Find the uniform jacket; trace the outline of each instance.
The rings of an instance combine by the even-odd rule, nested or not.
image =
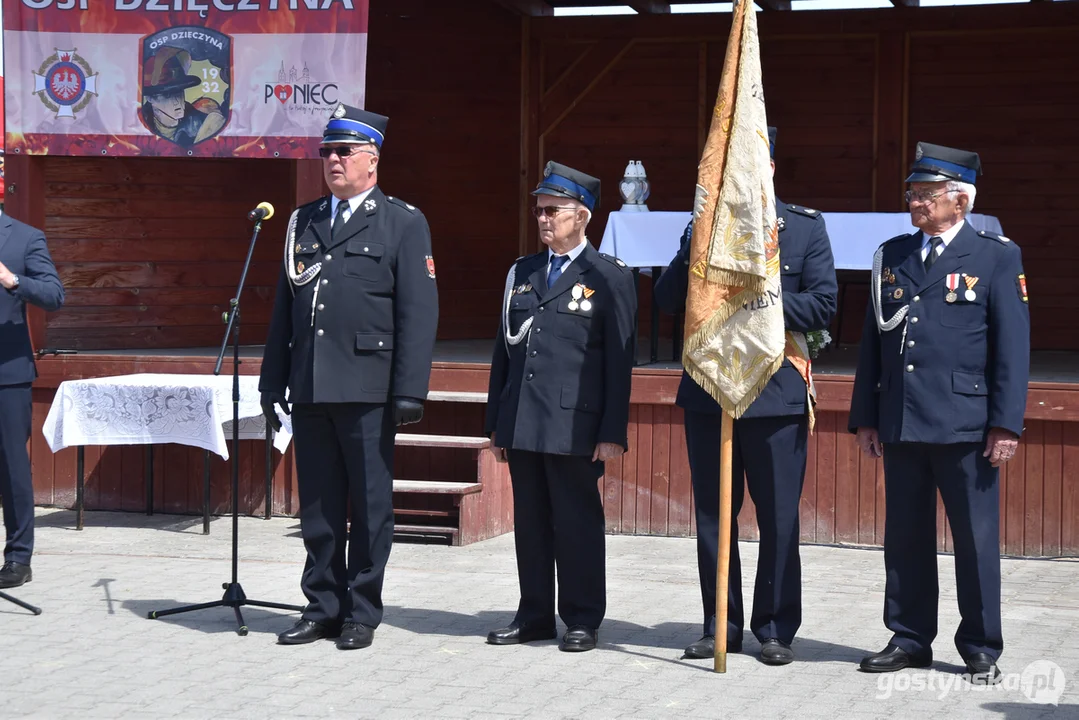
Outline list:
[[[850,415],[850,429],[853,433],[858,427],[877,428],[881,442],[918,442],[942,444],[983,441],[988,428],[999,427],[1021,434],[1029,374],[1029,315],[1020,249],[1016,244],[994,233],[974,230],[967,222],[927,273],[921,257],[922,232],[896,237],[883,244],[881,310],[886,321],[905,305],[909,305],[907,320],[888,332],[879,332],[872,300],[866,315]],[[968,282],[960,280],[955,301],[948,303],[947,276],[958,272],[976,280],[973,301],[964,298]]]
[[[830,242],[823,219],[818,211],[777,201],[776,208],[781,227],[779,234],[782,295],[785,328],[791,331],[805,332],[827,328],[836,312],[838,288]],[[769,417],[804,414],[807,410],[807,387],[800,373],[786,360],[742,417]],[[689,278],[690,227],[686,229],[679,252],[659,278],[655,291],[657,302],[665,312],[674,313],[685,312]],[[675,401],[678,406],[699,412],[722,413],[722,407],[684,371]]]
[[[294,273],[321,262],[321,272],[308,283],[297,286],[284,268],[279,279],[261,371],[259,391],[283,392],[288,385],[290,402],[319,403],[353,402],[384,403],[390,396],[426,399],[437,326],[438,302],[429,228],[422,212],[399,199],[387,197],[376,187],[350,217],[341,236],[331,238],[331,202],[328,196],[297,209],[294,235],[285,239],[291,247]]]
[[[634,324],[637,308],[632,272],[613,258],[599,253],[587,242],[583,251],[566,269],[550,289],[546,289],[547,251],[519,259],[515,265],[515,290],[510,298],[510,333],[515,335],[530,316],[534,320],[529,334],[517,345],[507,345],[501,322],[492,358],[485,432],[494,433],[496,446],[552,454],[591,456],[598,442],[614,443],[626,448],[634,347]],[[575,284],[593,291],[587,298],[592,307],[571,309]]]
[[[64,290],[46,246],[44,234],[39,230],[4,215],[0,215],[0,262],[19,278],[20,286],[12,291],[0,287],[0,385],[13,385],[33,382],[36,377],[36,369],[31,341],[26,323],[26,303],[34,304],[48,311],[58,310],[64,302]]]

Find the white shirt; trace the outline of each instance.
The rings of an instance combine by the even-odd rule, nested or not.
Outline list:
[[[569,260],[563,264],[561,270],[563,274],[572,263],[583,251],[588,239],[584,239],[579,245],[572,249],[567,253],[564,254],[569,257]],[[551,269],[551,260],[557,255],[553,251],[549,249],[549,257],[546,274],[548,277]]]
[[[966,220],[962,220],[938,236],[942,238],[943,242],[937,249],[937,257],[939,258],[946,248],[964,226]],[[923,263],[928,255],[931,245],[931,237],[938,237],[936,236],[931,236],[923,231],[923,242],[921,252],[921,258]]]
[[[375,186],[372,187],[358,195],[348,199],[348,205],[343,213],[343,220],[347,223],[351,216],[359,207],[373,190]],[[331,201],[331,226],[336,216],[337,207],[341,201],[336,196],[332,196]]]

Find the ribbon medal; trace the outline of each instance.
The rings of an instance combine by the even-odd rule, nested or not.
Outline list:
[[[973,289],[980,279],[977,277],[966,275],[964,274],[963,278],[967,289],[964,294],[964,299],[968,302],[974,302],[977,296]]]
[[[582,285],[576,283],[571,291],[572,300],[568,304],[568,310],[575,312],[581,307],[581,302],[580,302],[584,295],[584,289]]]
[[[954,303],[958,299],[957,290],[958,289],[961,275],[958,273],[953,273],[946,276],[946,286],[948,291],[945,297],[946,303]]]

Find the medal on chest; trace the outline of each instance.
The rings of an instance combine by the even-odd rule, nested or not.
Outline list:
[[[958,297],[957,292],[960,282],[961,275],[958,273],[947,274],[945,284],[946,284],[947,292],[944,300],[948,303],[953,303],[957,301]]]

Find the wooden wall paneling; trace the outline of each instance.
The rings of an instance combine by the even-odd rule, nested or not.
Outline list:
[[[1026,515],[1026,478],[1024,474],[1027,450],[1024,444],[1020,443],[1012,460],[1001,467],[1002,475],[1006,472],[1008,480],[1006,509],[1007,521],[1006,553],[1012,555],[1021,555],[1025,553],[1024,535],[1026,527],[1025,519]]]
[[[36,505],[54,505],[54,456],[43,435],[42,430],[54,394],[53,390],[33,388],[31,392],[32,398],[32,425],[30,447],[31,472],[34,489],[34,500]]]
[[[87,446],[84,451],[84,503],[86,509],[102,509],[101,498],[101,461],[103,448],[99,446]]]
[[[1032,421],[1027,423],[1021,442],[1025,449],[1025,462],[1022,469],[1024,475],[1025,497],[1024,555],[1043,555],[1042,531],[1046,506],[1044,492],[1045,448],[1044,444],[1045,434],[1045,423],[1041,421]]]
[[[13,218],[39,229],[45,229],[45,218],[44,199],[46,195],[43,168],[45,158],[38,156],[26,156],[13,153],[5,158],[5,181],[4,212]],[[45,311],[30,305],[27,310],[27,323],[33,348],[38,349],[46,346]]]
[[[816,425],[817,445],[816,512],[815,516],[816,526],[816,542],[828,544],[836,542],[836,471],[837,463],[836,432],[836,417],[834,413],[820,413],[817,417]]]
[[[98,507],[107,510],[115,510],[121,508],[123,501],[123,484],[122,469],[123,455],[121,446],[110,446],[102,448],[100,470]]]
[[[121,487],[122,497],[121,504],[117,509],[124,511],[139,511],[145,509],[145,459],[146,447],[139,445],[131,445],[129,446],[119,446],[121,457]]]
[[[745,540],[759,540],[760,532],[757,523],[756,508],[748,489],[748,483],[744,474],[739,477],[731,477],[735,487],[741,484],[743,492],[743,504],[737,517],[739,538]]]
[[[836,542],[845,543],[858,543],[860,524],[859,452],[854,436],[846,432],[846,427],[836,427],[841,416],[831,414],[836,423],[834,433],[836,440],[835,491],[835,524]]]
[[[636,522],[637,510],[637,486],[643,477],[639,455],[641,416],[640,417],[641,405],[632,404],[630,408],[630,414],[627,432],[629,449],[622,470],[621,520],[620,531],[625,534],[633,534],[638,533],[638,527]]]
[[[1051,557],[1061,555],[1061,539],[1063,496],[1062,492],[1063,428],[1061,423],[1053,422],[1045,422],[1043,440],[1044,445],[1043,468],[1043,510],[1041,526],[1041,541],[1043,554]]]
[[[168,513],[190,512],[192,508],[189,504],[189,485],[195,484],[197,478],[201,476],[201,463],[189,468],[189,447],[173,443],[159,446],[157,458],[161,459],[162,466],[160,490],[160,495],[155,494],[155,503],[161,512]]]
[[[651,499],[653,476],[653,435],[655,430],[654,417],[655,406],[649,405],[640,405],[638,409],[637,450],[636,456],[637,466],[636,499],[636,510],[634,520],[634,534],[645,534],[650,532],[650,521]]]
[[[687,536],[692,534],[693,521],[692,490],[692,482],[684,428],[685,418],[683,409],[672,405],[671,410],[670,486],[668,526],[669,534],[673,536]]]
[[[906,124],[908,61],[907,37],[904,32],[882,32],[876,39],[875,71],[874,160],[872,210],[878,212],[901,211],[905,208],[902,201],[904,169],[908,162],[903,134]]]
[[[655,406],[653,414],[652,461],[649,526],[650,534],[669,536],[669,527],[668,516],[670,504],[670,490],[671,410],[670,406]]]
[[[1070,555],[1079,554],[1079,484],[1076,480],[1079,476],[1079,424],[1069,423],[1062,426],[1062,457],[1061,476],[1064,481],[1061,488],[1061,510],[1060,514],[1061,554]]]
[[[877,514],[877,467],[881,464],[879,459],[869,458],[855,444],[855,450],[857,461],[857,473],[858,511],[856,539],[857,543],[867,545],[874,544],[876,540]],[[845,429],[849,418],[848,414],[842,414],[840,418],[840,426]]]
[[[77,451],[75,447],[68,447],[54,454],[53,496],[52,503],[59,507],[73,507],[76,493]]]
[[[216,455],[211,455],[211,512],[218,514],[231,513],[231,457],[236,450],[233,443],[227,439],[227,445],[230,457],[227,461]]]
[[[622,522],[621,503],[623,490],[625,483],[623,469],[627,458],[625,453],[616,459],[605,464],[605,472],[601,480],[601,494],[603,502],[606,530],[610,533],[619,533],[622,529]]]
[[[882,462],[878,461],[874,463],[875,468],[876,506],[876,517],[874,537],[874,545],[883,546],[886,520],[886,489]]]

